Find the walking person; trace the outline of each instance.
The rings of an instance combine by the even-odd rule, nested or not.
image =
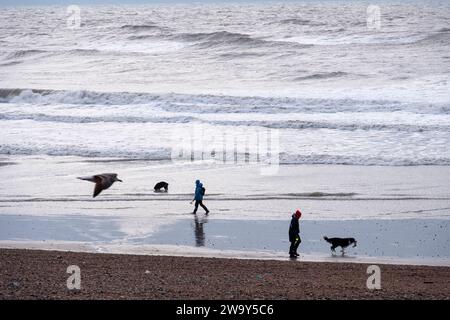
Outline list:
[[[205,210],[206,214],[206,216],[209,212],[208,208],[202,203],[204,195],[205,195],[205,189],[200,181],[201,180],[196,180],[195,184],[196,184],[195,192],[194,194],[194,198],[191,202],[195,201],[195,207],[193,213],[194,214],[196,214],[199,205]]]
[[[299,233],[300,232],[299,227],[299,220],[302,214],[298,209],[292,216],[292,217],[289,229],[289,240],[291,243],[289,251],[289,254],[291,258],[297,258],[299,255],[297,251],[298,248],[301,242],[301,239]]]

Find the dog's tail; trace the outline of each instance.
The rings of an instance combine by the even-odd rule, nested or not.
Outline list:
[[[328,242],[330,242],[328,237],[324,236],[323,239]]]

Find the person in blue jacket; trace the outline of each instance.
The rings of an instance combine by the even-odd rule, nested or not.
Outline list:
[[[194,198],[191,202],[195,201],[195,208],[193,212],[193,214],[196,214],[199,204],[205,211],[207,215],[209,212],[208,208],[202,203],[204,194],[205,194],[205,189],[200,181],[201,180],[196,180],[195,185],[196,183],[195,195],[194,193]]]

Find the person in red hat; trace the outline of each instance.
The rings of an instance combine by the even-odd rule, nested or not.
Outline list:
[[[291,258],[296,258],[300,255],[296,252],[301,242],[301,239],[299,233],[299,220],[302,214],[300,210],[297,210],[292,216],[292,217],[289,229],[289,240],[291,243],[290,247],[289,252]]]

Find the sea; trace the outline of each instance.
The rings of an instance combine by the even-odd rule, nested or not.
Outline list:
[[[37,155],[158,159],[170,159],[172,144],[195,124],[219,132],[245,131],[260,128],[276,129],[280,136],[280,163],[285,164],[335,164],[358,165],[450,165],[450,4],[446,2],[405,2],[378,5],[378,24],[370,23],[371,5],[355,1],[307,1],[299,2],[248,4],[185,4],[134,6],[79,6],[79,26],[73,27],[73,12],[67,7],[2,7],[0,13],[0,155]]]

